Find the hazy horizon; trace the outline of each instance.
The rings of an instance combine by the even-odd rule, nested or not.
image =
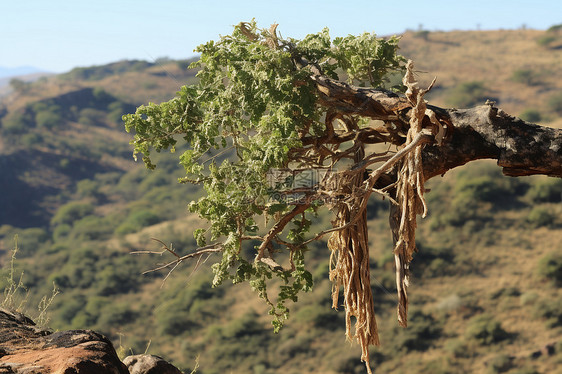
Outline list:
[[[69,0],[54,0],[50,2],[28,0],[24,2],[5,2],[0,5],[0,40],[2,44],[0,55],[0,67],[34,66],[41,70],[56,73],[68,71],[75,67],[101,65],[121,60],[134,59],[153,61],[160,57],[179,59],[189,58],[195,55],[193,51],[198,45],[230,33],[234,24],[254,18],[262,28],[279,22],[279,30],[284,37],[300,38],[328,27],[332,36],[373,32],[382,35],[400,34],[409,29],[423,28],[429,31],[515,29],[525,27],[533,29],[545,29],[561,22],[562,5],[556,0],[514,1],[500,0],[493,2],[475,0],[468,3],[437,0],[425,2],[422,7],[418,2],[406,0],[397,5],[371,0],[359,0],[344,4],[340,1],[320,0],[298,1],[294,0],[276,1],[241,0],[234,2],[211,0],[205,2],[164,0],[156,3],[145,0],[100,0],[94,3],[73,2]]]

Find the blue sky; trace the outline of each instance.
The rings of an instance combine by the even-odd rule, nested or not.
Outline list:
[[[515,29],[524,26],[536,29],[545,29],[552,25],[562,23],[562,2],[558,0],[542,0],[522,1],[514,0],[432,1],[326,0],[322,1],[312,0],[257,1],[249,0],[203,0],[199,1],[183,0],[0,0],[0,66],[13,67],[29,65],[53,72],[63,72],[77,66],[98,65],[124,59],[141,59],[150,61],[159,57],[186,58],[194,55],[193,49],[200,44],[231,32],[232,25],[255,18],[260,26],[267,27],[274,22],[280,23],[279,30],[283,36],[300,37],[329,26],[332,37],[369,31],[382,35],[401,33],[407,29],[416,29],[422,25],[424,29],[435,30]]]

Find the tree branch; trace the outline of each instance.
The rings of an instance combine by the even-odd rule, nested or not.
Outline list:
[[[483,105],[468,109],[445,109],[428,105],[439,121],[447,124],[448,135],[442,145],[427,145],[422,152],[425,179],[442,174],[451,169],[477,159],[496,159],[504,174],[510,176],[519,176],[541,174],[556,177],[562,177],[562,130],[531,124],[510,115],[500,109],[490,105]],[[321,104],[342,112],[385,121],[400,126],[407,126],[407,119],[410,115],[411,105],[406,99],[388,91],[369,88],[360,88],[321,76],[313,76],[312,79],[316,82]]]
[[[477,159],[496,159],[504,174],[510,176],[519,176],[541,174],[556,177],[562,177],[562,130],[531,124],[510,115],[499,109],[489,105],[483,105],[471,109],[459,110],[452,109],[447,111],[454,128],[452,136],[441,146],[426,146],[423,152],[424,173],[427,179],[451,169]]]

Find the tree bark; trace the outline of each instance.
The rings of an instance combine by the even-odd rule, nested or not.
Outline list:
[[[427,179],[473,160],[482,159],[496,159],[504,174],[510,176],[520,176],[540,174],[556,177],[562,177],[562,130],[532,124],[512,116],[497,108],[490,105],[483,105],[471,109],[459,110],[451,109],[446,111],[453,125],[453,132],[449,139],[440,146],[432,145],[426,146],[423,152],[424,163],[424,172]]]
[[[495,106],[486,104],[469,109],[445,109],[428,105],[440,121],[447,124],[448,133],[441,145],[426,145],[422,153],[425,179],[442,174],[456,167],[477,159],[496,159],[504,174],[510,176],[521,176],[539,174],[562,178],[562,130],[531,124],[510,115]],[[406,99],[389,91],[357,87],[321,76],[314,76],[321,103],[345,114],[352,114],[392,123],[398,132],[407,129],[411,106]]]

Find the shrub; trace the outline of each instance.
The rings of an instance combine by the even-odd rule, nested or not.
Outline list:
[[[92,108],[85,108],[80,111],[79,115],[78,122],[84,125],[91,126],[103,125],[105,118],[105,113],[100,110]]]
[[[121,124],[123,115],[129,112],[134,112],[134,108],[130,105],[119,101],[116,101],[111,103],[108,107],[108,111],[107,118],[112,122],[117,124]]]
[[[534,305],[539,297],[539,295],[535,292],[530,291],[524,293],[520,295],[520,305],[524,306],[529,305]]]
[[[506,339],[510,336],[503,328],[500,322],[496,321],[491,315],[484,314],[472,318],[469,322],[466,332],[466,336],[470,339],[475,341],[482,345],[490,345]]]
[[[494,176],[486,175],[477,176],[467,175],[459,175],[451,195],[453,196],[449,206],[441,214],[437,219],[437,226],[442,224],[460,227],[470,222],[474,222],[476,229],[480,229],[483,225],[485,221],[490,219],[490,212],[493,208],[508,207],[514,201],[515,195],[515,188],[504,183],[503,179]]]
[[[562,201],[562,179],[556,178],[552,178],[544,177],[546,178],[541,178],[533,183],[529,189],[526,195],[534,203],[543,203],[547,202],[556,203]]]
[[[551,329],[562,325],[562,300],[558,299],[552,299],[544,299],[538,302],[534,307],[533,314],[536,318],[540,318],[545,319],[546,324],[547,328]]]
[[[441,335],[442,329],[438,322],[434,319],[432,315],[424,313],[420,310],[411,310],[409,313],[408,329],[396,327],[393,344],[396,344],[396,350],[413,351],[424,351],[430,348],[433,340],[438,339]]]
[[[312,325],[317,328],[321,328],[333,330],[339,328],[343,324],[342,315],[344,315],[330,308],[328,308],[324,305],[312,304],[313,305],[308,305],[298,310],[294,317],[296,322]]]
[[[129,323],[132,323],[137,317],[137,313],[131,310],[131,305],[127,303],[119,303],[110,305],[103,309],[102,313],[98,320],[98,324],[99,328],[105,331],[112,329],[118,328]]]
[[[2,128],[5,133],[10,135],[14,135],[26,133],[34,124],[33,119],[30,118],[28,114],[24,113],[17,113],[6,117],[2,119]]]
[[[445,342],[444,346],[444,350],[451,353],[455,358],[465,358],[470,357],[474,352],[470,351],[465,341],[458,339],[450,339]]]
[[[80,198],[85,198],[89,197],[94,198],[98,198],[102,196],[99,190],[101,186],[100,182],[96,180],[85,179],[78,182],[76,186],[77,194]]]
[[[21,136],[20,141],[21,145],[25,146],[26,147],[31,147],[39,144],[43,141],[43,137],[39,134],[35,133],[28,133]]]
[[[548,35],[544,35],[536,39],[536,41],[538,45],[543,47],[547,47],[557,39],[557,37],[551,34],[546,34]]]
[[[488,90],[482,82],[473,81],[471,82],[466,82],[450,89],[449,90],[447,98],[447,104],[459,108],[465,108],[483,104],[485,103],[488,98],[498,102],[498,100],[489,96],[487,93]]]
[[[533,123],[537,123],[541,121],[542,117],[541,112],[535,109],[527,109],[520,114],[519,117],[525,121]]]
[[[505,354],[500,354],[496,356],[490,361],[486,363],[489,368],[489,372],[494,374],[497,373],[503,373],[509,371],[513,366],[513,357]]]
[[[554,95],[550,97],[548,101],[548,105],[551,110],[557,114],[562,116],[562,92],[559,93]]]
[[[73,238],[81,240],[79,241],[90,240],[102,240],[109,239],[113,231],[113,225],[108,221],[103,218],[95,216],[86,216],[75,223],[70,235]]]
[[[265,329],[259,322],[259,317],[256,312],[251,311],[236,319],[231,320],[228,324],[219,326],[210,327],[208,335],[212,344],[208,354],[212,357],[220,357],[221,359],[215,362],[214,369],[216,373],[226,373],[234,371],[248,373],[252,372],[253,367],[267,362],[267,356],[268,340],[271,335],[267,333]]]
[[[83,309],[86,304],[86,298],[80,295],[74,297],[64,301],[64,303],[60,303],[60,307],[56,309],[58,320],[69,324],[79,311]]]
[[[531,227],[536,228],[546,226],[552,226],[555,221],[555,215],[551,213],[548,209],[539,206],[535,206],[530,212],[527,216],[526,220]]]
[[[537,81],[536,75],[532,70],[526,69],[519,69],[514,71],[511,77],[511,80],[515,82],[524,84],[530,86],[532,86],[538,84],[538,79]]]
[[[421,244],[417,244],[418,250],[414,257],[413,272],[416,277],[425,278],[444,276],[457,271],[452,265],[454,261],[454,254],[451,248],[441,247],[434,247],[422,246]]]
[[[71,202],[62,206],[58,209],[56,213],[51,220],[51,224],[57,226],[55,225],[66,224],[72,226],[74,222],[79,220],[93,213],[94,208],[91,204],[76,202]]]
[[[540,277],[548,279],[559,285],[562,285],[562,254],[557,252],[551,252],[543,257],[539,260],[537,268],[537,272]]]
[[[141,209],[130,214],[124,222],[119,226],[115,229],[115,233],[119,235],[124,235],[129,233],[136,232],[145,227],[153,225],[160,222],[161,218],[156,214],[149,210]]]
[[[35,121],[37,126],[46,128],[51,129],[58,126],[62,123],[63,119],[59,112],[52,110],[44,110],[36,113],[35,116]]]

